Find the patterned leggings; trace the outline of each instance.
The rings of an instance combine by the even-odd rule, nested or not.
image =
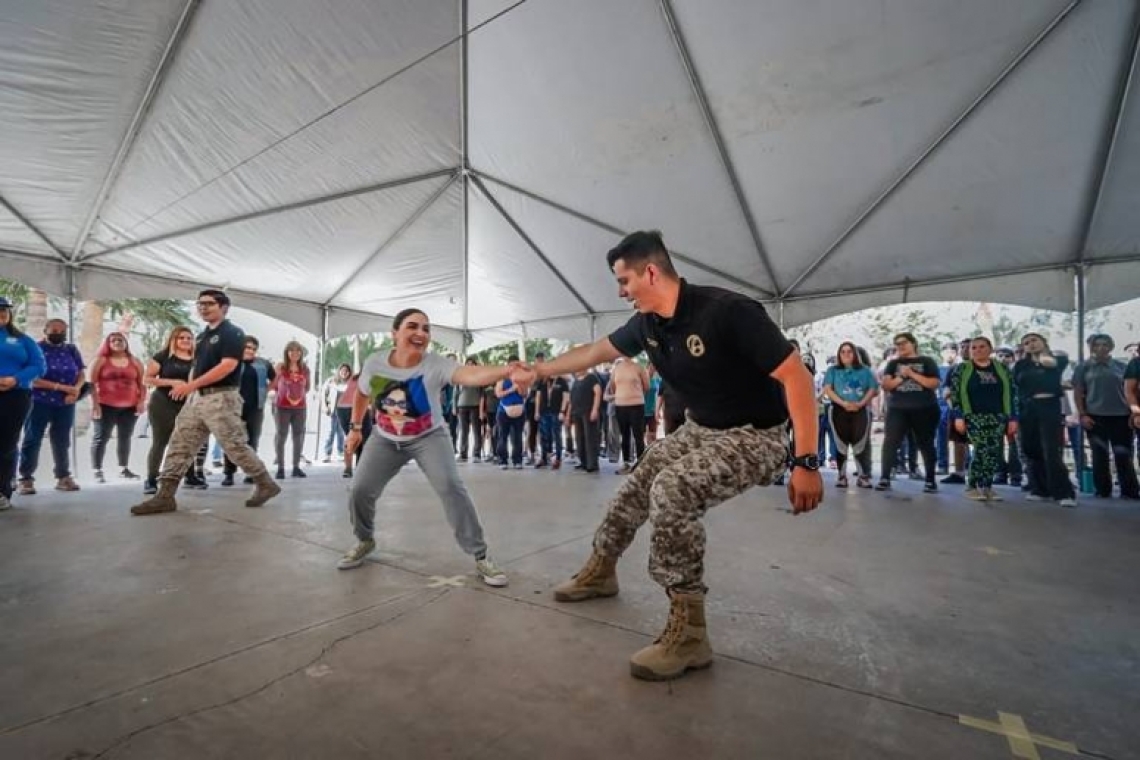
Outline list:
[[[967,436],[975,450],[969,466],[968,485],[972,488],[992,488],[995,475],[1002,461],[1002,443],[1008,419],[1005,415],[985,413],[966,414]]]

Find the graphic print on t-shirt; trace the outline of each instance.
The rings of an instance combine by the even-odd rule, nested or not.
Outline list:
[[[999,381],[995,370],[987,369],[975,368],[976,375],[982,385],[996,385]]]
[[[429,430],[432,426],[432,412],[429,398],[423,383],[422,377],[417,376],[405,381],[396,381],[379,376],[372,376],[370,384],[370,397],[373,401],[377,412],[377,423],[383,431],[399,436],[416,436]]]

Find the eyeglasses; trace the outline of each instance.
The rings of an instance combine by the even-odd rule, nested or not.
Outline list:
[[[196,305],[199,308],[214,306],[218,305],[218,302],[213,300],[199,300]]]
[[[910,342],[907,340],[903,339],[902,340],[898,340],[893,343],[896,347],[897,346],[909,345]]]

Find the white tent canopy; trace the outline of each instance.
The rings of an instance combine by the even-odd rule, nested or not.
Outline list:
[[[327,336],[381,328],[384,316],[410,304],[424,309],[454,346],[467,331],[480,346],[528,335],[583,340],[609,329],[629,314],[604,267],[604,254],[626,230],[660,227],[689,279],[740,289],[774,305],[787,325],[903,300],[992,300],[1072,311],[1081,292],[1089,309],[1135,296],[1140,270],[1140,97],[1130,96],[1140,34],[1140,5],[1134,0],[522,0],[242,0],[5,1],[0,9],[0,275],[80,298],[187,296],[202,285],[228,287],[238,302]]]

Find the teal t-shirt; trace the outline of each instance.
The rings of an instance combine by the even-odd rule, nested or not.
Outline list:
[[[874,375],[868,367],[855,368],[842,368],[833,365],[827,371],[824,378],[824,386],[830,385],[836,394],[846,402],[860,402],[868,391],[877,385]]]

